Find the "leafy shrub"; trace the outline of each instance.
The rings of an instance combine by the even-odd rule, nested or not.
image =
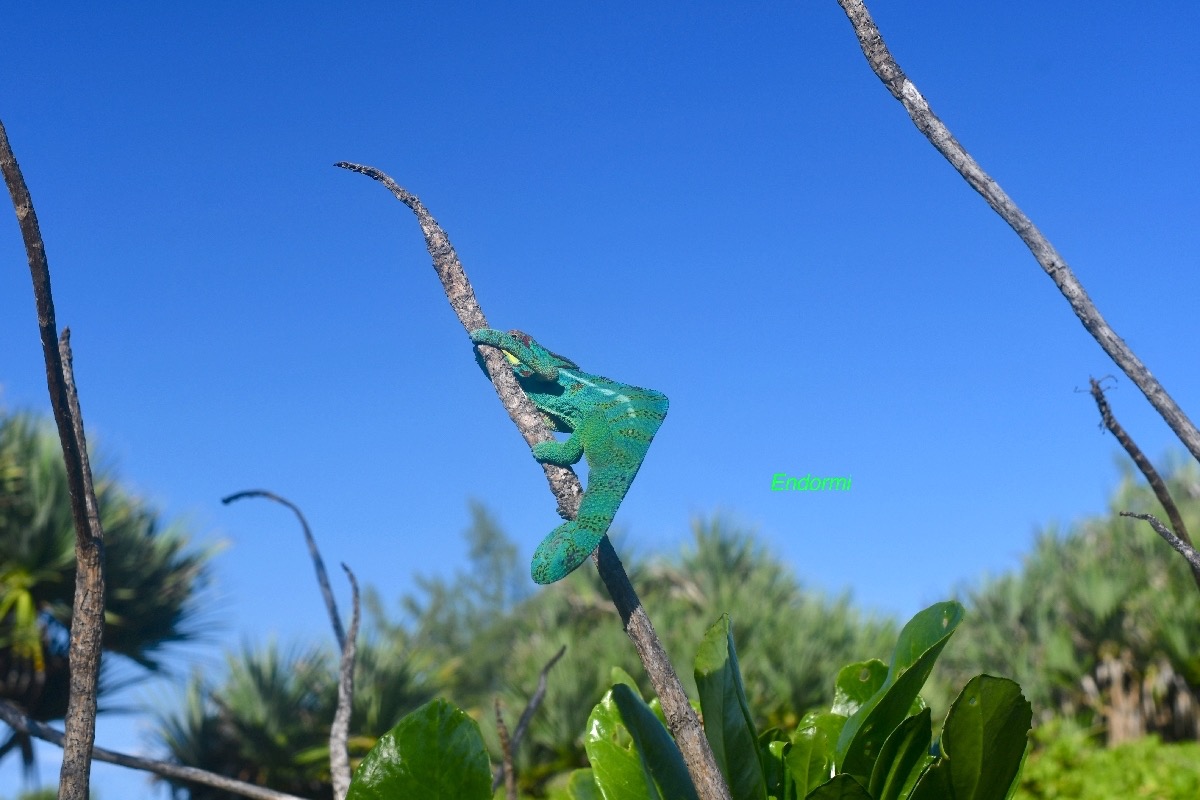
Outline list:
[[[962,605],[946,601],[919,612],[900,632],[890,666],[876,659],[846,666],[836,677],[835,701],[830,711],[809,713],[790,733],[776,728],[757,734],[742,683],[727,614],[705,634],[695,661],[695,678],[706,734],[734,800],[855,800],[968,800],[1004,800],[1019,773],[1032,717],[1031,708],[1014,682],[982,674],[971,680],[957,697],[935,741],[930,712],[918,695],[939,655],[963,618]],[[620,799],[687,800],[696,796],[680,754],[663,723],[656,701],[648,705],[626,674],[617,671],[616,684],[593,710],[583,739],[591,767],[574,772],[555,796],[564,800]],[[403,796],[455,796],[467,800],[491,798],[489,765],[483,740],[474,721],[443,700],[436,700],[409,715],[365,758],[356,773],[347,800],[375,800]]]

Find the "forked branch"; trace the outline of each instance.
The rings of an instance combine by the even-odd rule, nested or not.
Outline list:
[[[1109,405],[1099,382],[1090,377],[1090,392],[1100,412],[1103,424],[1114,435],[1146,479],[1159,502],[1163,507],[1174,529],[1169,537],[1160,529],[1161,523],[1150,515],[1139,515],[1126,512],[1121,514],[1150,522],[1153,528],[1174,548],[1182,554],[1189,563],[1198,589],[1200,589],[1200,564],[1189,555],[1189,550],[1193,553],[1191,540],[1181,514],[1162,478],[1138,446],[1116,419]],[[1188,549],[1181,549],[1180,544]]]
[[[58,336],[47,258],[32,200],[3,128],[0,122],[0,169],[10,193],[27,253],[32,279],[49,394],[63,452],[75,531],[76,580],[69,645],[70,685],[59,787],[59,800],[88,800],[90,771],[95,732],[98,678],[104,620],[104,560],[103,533],[88,460],[83,422],[74,380],[68,329]]]

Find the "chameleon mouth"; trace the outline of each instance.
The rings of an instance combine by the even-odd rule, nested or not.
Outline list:
[[[516,365],[521,364],[521,361],[515,356],[511,353],[506,350],[502,350],[505,356],[511,364]]]

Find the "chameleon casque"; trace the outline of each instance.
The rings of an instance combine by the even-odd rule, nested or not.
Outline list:
[[[514,330],[507,333],[493,329],[476,329],[469,336],[476,345],[476,359],[487,374],[478,345],[489,345],[503,350],[521,387],[552,429],[571,434],[567,440],[538,443],[531,449],[537,461],[567,468],[586,456],[589,474],[577,517],[555,528],[537,547],[531,563],[531,576],[539,584],[550,584],[565,577],[587,559],[606,533],[668,411],[668,397],[657,391],[623,384],[581,371],[575,363],[540,346],[530,335]]]

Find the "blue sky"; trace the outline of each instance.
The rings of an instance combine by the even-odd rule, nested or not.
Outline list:
[[[103,8],[27,4],[6,11],[0,114],[31,188],[47,245],[60,324],[70,325],[87,428],[122,474],[169,514],[190,520],[202,541],[224,540],[203,664],[245,641],[331,638],[304,548],[289,513],[262,500],[223,508],[218,498],[239,489],[266,487],[303,506],[332,565],[344,560],[389,600],[412,588],[414,572],[449,575],[464,566],[468,497],[484,501],[527,554],[556,523],[553,497],[482,376],[438,285],[413,216],[375,182],[330,166],[341,159],[376,165],[421,197],[451,236],[493,327],[521,328],[590,371],[666,392],[672,409],[616,522],[637,554],[672,551],[687,539],[690,518],[722,509],[749,526],[813,588],[851,592],[864,608],[908,615],[966,581],[1015,566],[1037,527],[1100,512],[1118,476],[1115,440],[1099,431],[1086,379],[1115,371],[1020,242],[925,141],[866,65],[843,13],[828,3],[617,3],[578,9],[548,2],[478,8],[476,4],[212,4]],[[1104,314],[1186,410],[1200,409],[1193,334],[1200,243],[1196,95],[1200,66],[1188,38],[1200,22],[1195,5],[900,2],[870,3],[895,56],[946,123],[1062,251]],[[17,227],[9,215],[0,247],[0,382],[6,407],[48,409],[30,285]],[[1175,447],[1171,433],[1123,377],[1110,397],[1117,415],[1153,458]],[[773,473],[853,476],[851,492],[770,492]],[[138,774],[101,765],[94,780],[101,800],[152,795]],[[139,721],[104,722],[98,743],[118,749],[142,749]],[[14,794],[20,779],[11,762],[0,767],[0,796]],[[47,781],[57,776],[55,752],[39,748]]]

